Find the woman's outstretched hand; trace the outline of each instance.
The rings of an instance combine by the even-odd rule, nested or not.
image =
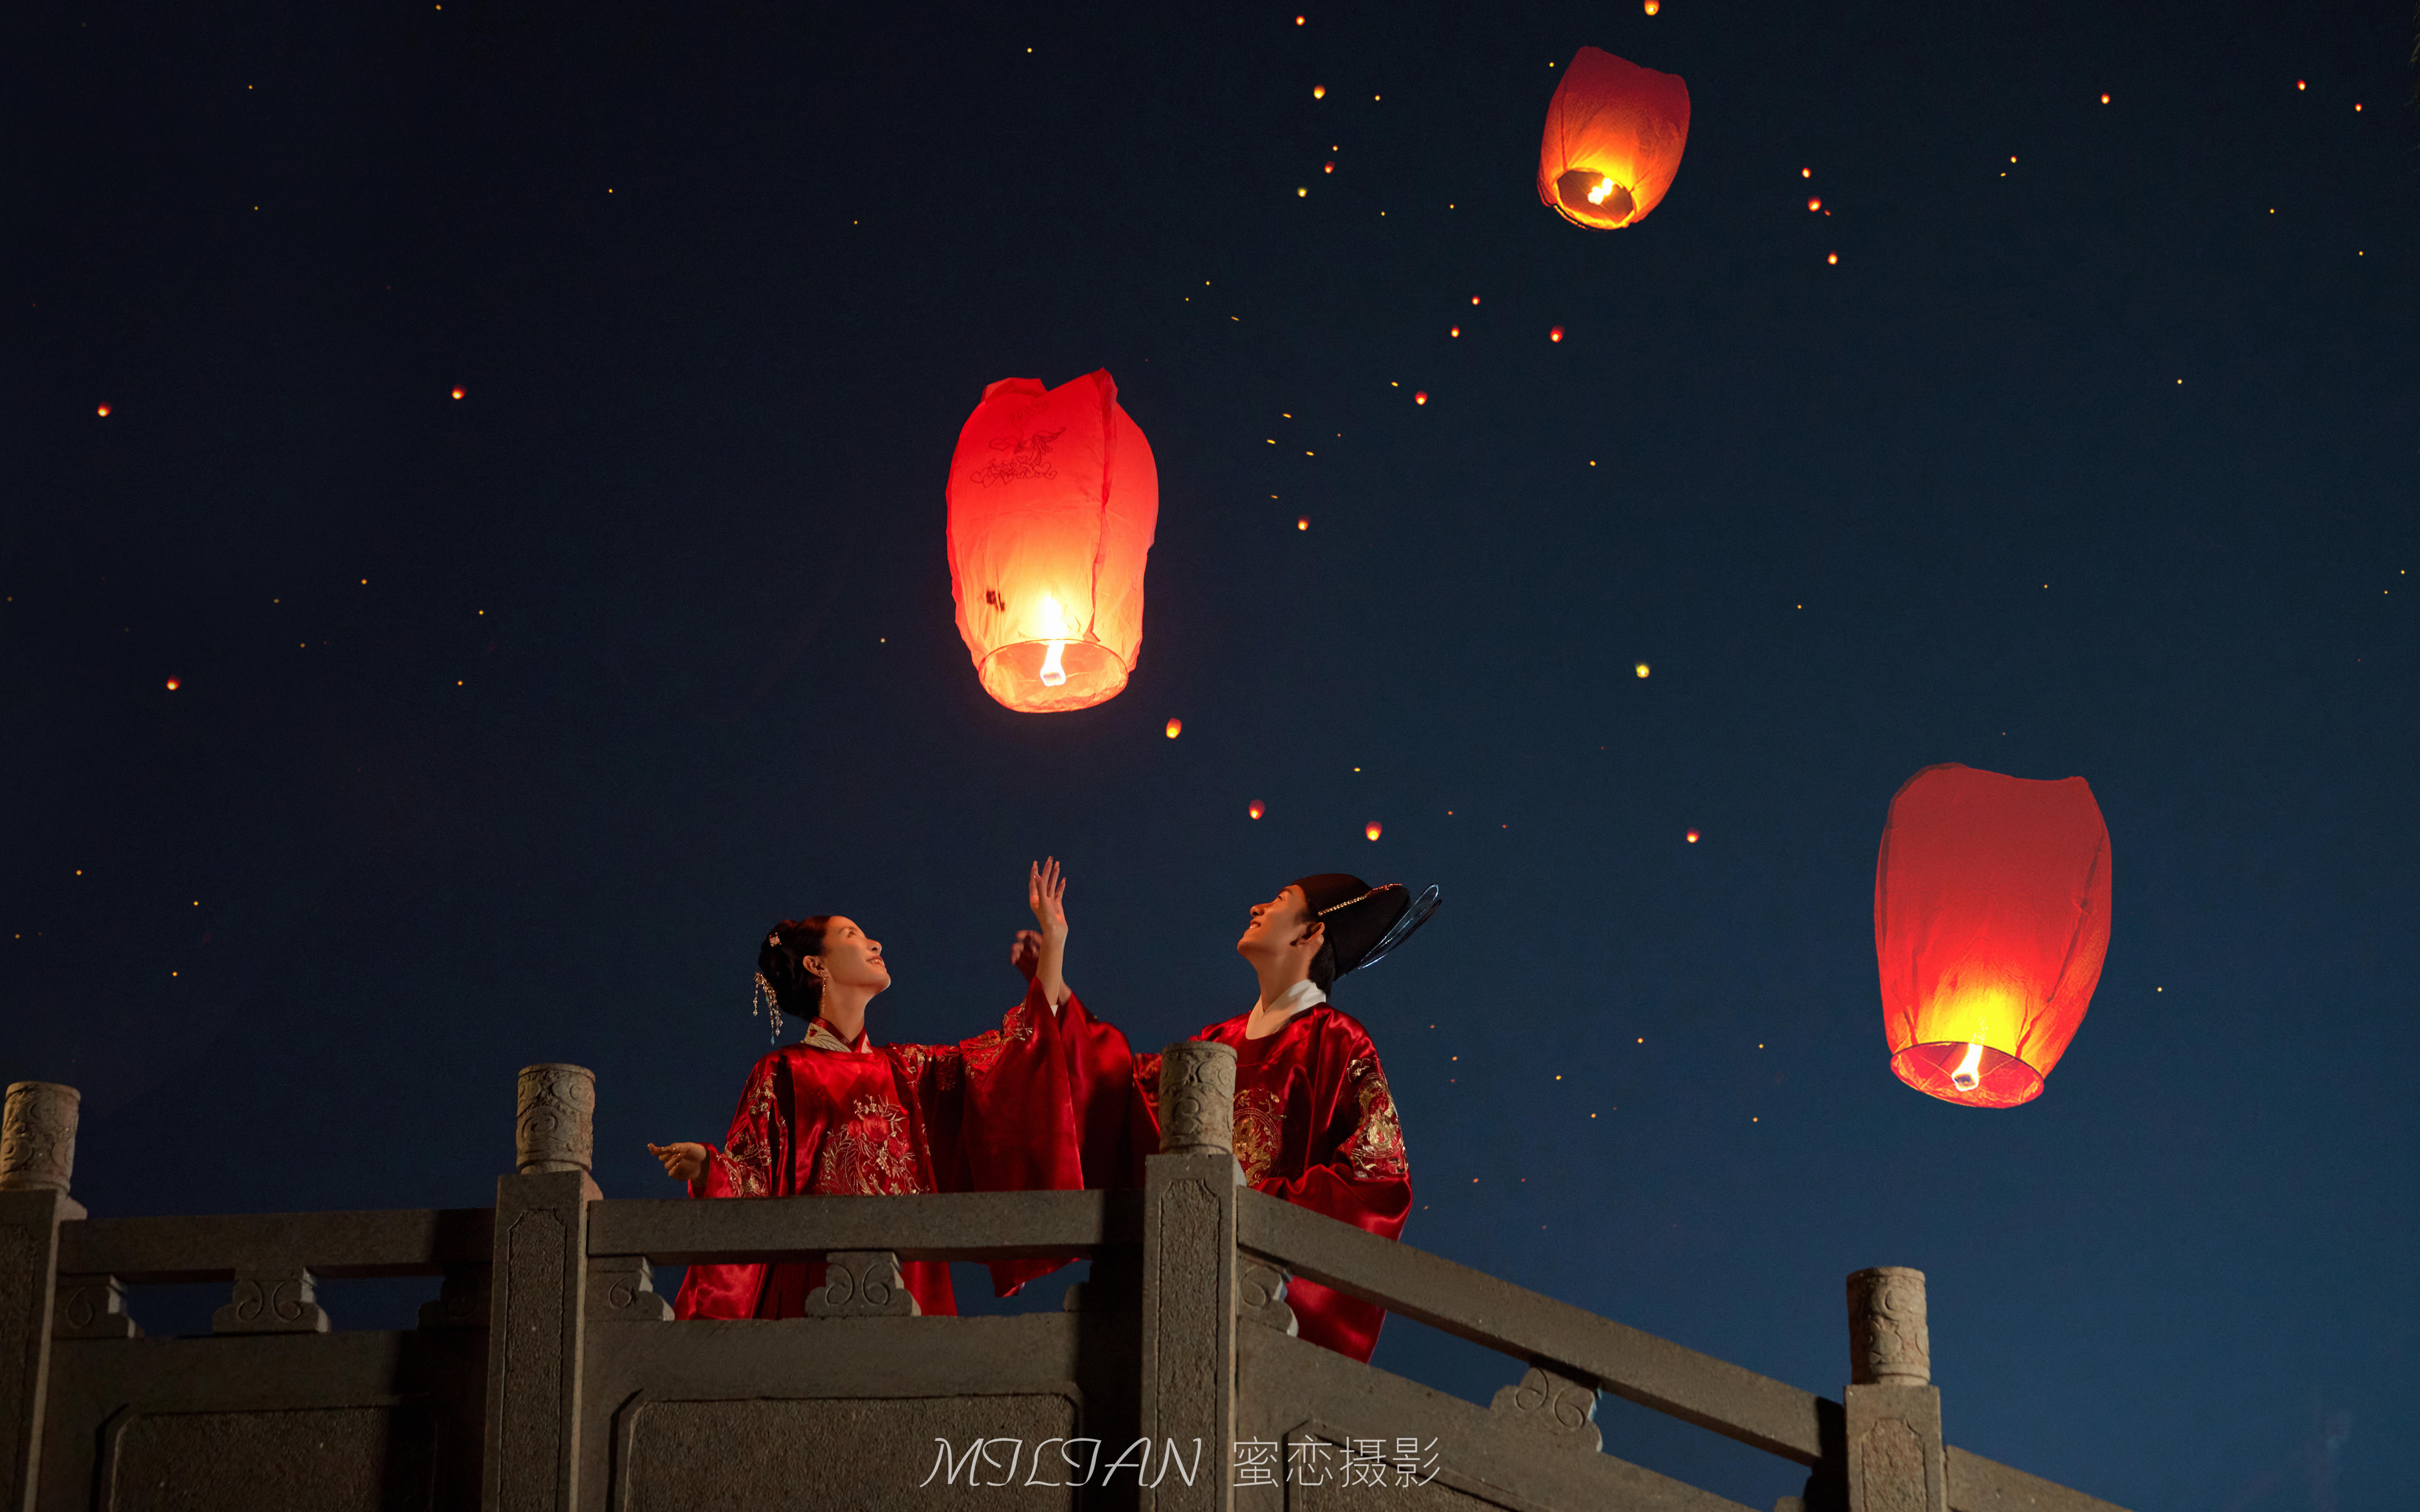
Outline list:
[[[648,1144],[647,1148],[661,1163],[668,1176],[685,1182],[692,1180],[704,1173],[707,1156],[706,1147],[698,1143],[680,1142],[665,1146]]]
[[[1012,963],[1038,987],[1055,1013],[1071,995],[1063,975],[1068,925],[1063,903],[1066,879],[1055,856],[1030,868],[1028,901],[1040,930],[1020,932],[1012,948]]]
[[[1064,939],[1068,927],[1063,904],[1066,878],[1053,856],[1031,867],[1029,881],[1029,904],[1040,927],[1041,937],[1046,942]]]

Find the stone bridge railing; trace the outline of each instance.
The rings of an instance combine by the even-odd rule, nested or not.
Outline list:
[[[1606,1391],[1809,1468],[1807,1490],[1776,1512],[2117,1512],[2110,1504],[1946,1445],[1930,1368],[1922,1274],[1889,1267],[1848,1278],[1852,1381],[1835,1402],[1243,1187],[1230,1145],[1233,1051],[1192,1041],[1170,1049],[1163,1081],[1167,1151],[1150,1160],[1145,1190],[713,1201],[603,1199],[590,1177],[593,1078],[577,1066],[534,1066],[520,1075],[516,1165],[489,1209],[94,1220],[70,1196],[77,1094],[45,1083],[11,1086],[0,1142],[0,1491],[6,1510],[488,1508],[490,1512],[979,1506],[1199,1509],[1390,1506],[1738,1512],[1735,1504],[1606,1455],[1592,1417]],[[1283,1294],[1299,1275],[1506,1354],[1508,1383],[1484,1409],[1298,1341]],[[1062,1313],[948,1319],[916,1317],[898,1262],[1065,1256],[1093,1261]],[[651,1281],[655,1265],[817,1257],[830,1270],[801,1319],[673,1323]],[[395,1275],[440,1279],[413,1331],[334,1331],[317,1289],[323,1281]],[[230,1288],[207,1337],[147,1338],[128,1311],[128,1288],[197,1281]]]

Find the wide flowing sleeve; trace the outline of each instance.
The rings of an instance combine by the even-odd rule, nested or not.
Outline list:
[[[1085,1184],[1083,1154],[1057,1020],[1036,985],[1004,1016],[1001,1027],[952,1045],[887,1046],[923,1125],[936,1185],[941,1191],[1017,1191],[1080,1190]],[[1072,1262],[1071,1257],[992,1262],[996,1294],[1012,1296],[1024,1283]]]
[[[1138,1189],[1143,1184],[1145,1158],[1158,1151],[1157,1094],[1160,1055],[1135,1055],[1122,1030],[1091,1016],[1080,1000],[1072,995],[1060,1013],[1058,1032],[1063,1049],[1086,1187]]]
[[[1311,1142],[1310,1162],[1302,1175],[1292,1179],[1267,1178],[1255,1188],[1389,1239],[1399,1239],[1412,1206],[1408,1166],[1398,1112],[1373,1041],[1355,1025],[1331,1019],[1314,1071],[1313,1103],[1324,1121]]]
[[[760,1058],[746,1083],[723,1146],[708,1146],[705,1170],[688,1183],[690,1196],[699,1198],[753,1197],[792,1195],[795,1142],[803,1135],[798,1129],[792,1076],[784,1057],[778,1051]],[[697,1264],[687,1269],[675,1303],[676,1319],[745,1319],[757,1316],[768,1267],[763,1263]]]

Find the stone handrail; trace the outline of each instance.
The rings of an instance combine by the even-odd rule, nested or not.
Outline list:
[[[773,1198],[603,1200],[590,1204],[587,1246],[590,1256],[640,1256],[656,1265],[814,1259],[837,1251],[889,1251],[902,1260],[985,1260],[1091,1255],[1107,1245],[1140,1242],[1140,1194],[1091,1190],[879,1196],[802,1196]]]
[[[449,1266],[488,1264],[492,1245],[493,1211],[489,1208],[85,1219],[60,1225],[58,1270],[64,1274],[109,1274],[134,1285],[229,1281],[240,1273],[302,1267],[324,1280],[442,1275]]]

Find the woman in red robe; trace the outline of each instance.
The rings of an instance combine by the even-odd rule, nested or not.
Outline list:
[[[1413,1201],[1400,1121],[1373,1041],[1362,1024],[1326,1002],[1336,978],[1380,960],[1427,919],[1437,905],[1434,887],[1415,904],[1400,883],[1375,887],[1346,874],[1322,874],[1290,884],[1269,902],[1256,905],[1235,949],[1254,966],[1261,995],[1249,1012],[1202,1029],[1194,1038],[1234,1046],[1237,1059],[1233,1127],[1234,1154],[1253,1188],[1392,1240],[1400,1238]],[[1087,1169],[1097,1174],[1123,1162],[1121,1184],[1140,1184],[1142,1156],[1158,1149],[1159,1054],[1134,1056],[1122,1033],[1071,1003],[1059,1026],[1082,1124]],[[1295,1279],[1285,1290],[1302,1338],[1367,1362],[1383,1323],[1383,1310],[1308,1280]]]
[[[1030,875],[1029,899],[1040,925],[1028,994],[996,1029],[954,1044],[874,1046],[864,1026],[867,1003],[892,983],[881,946],[844,915],[821,916],[776,924],[759,950],[759,987],[772,998],[776,1034],[783,1012],[810,1020],[804,1039],[761,1057],[749,1076],[723,1147],[686,1142],[648,1148],[694,1197],[914,1194],[951,1191],[1076,1189],[1085,1182],[1059,1017],[1077,1006],[1063,980],[1064,879],[1054,860]],[[693,1265],[687,1271],[675,1305],[679,1319],[774,1319],[804,1316],[808,1295],[823,1285],[826,1264],[816,1261]],[[948,1264],[912,1261],[901,1265],[906,1285],[925,1315],[955,1314]],[[999,1261],[991,1268],[1002,1297],[1065,1260]]]

